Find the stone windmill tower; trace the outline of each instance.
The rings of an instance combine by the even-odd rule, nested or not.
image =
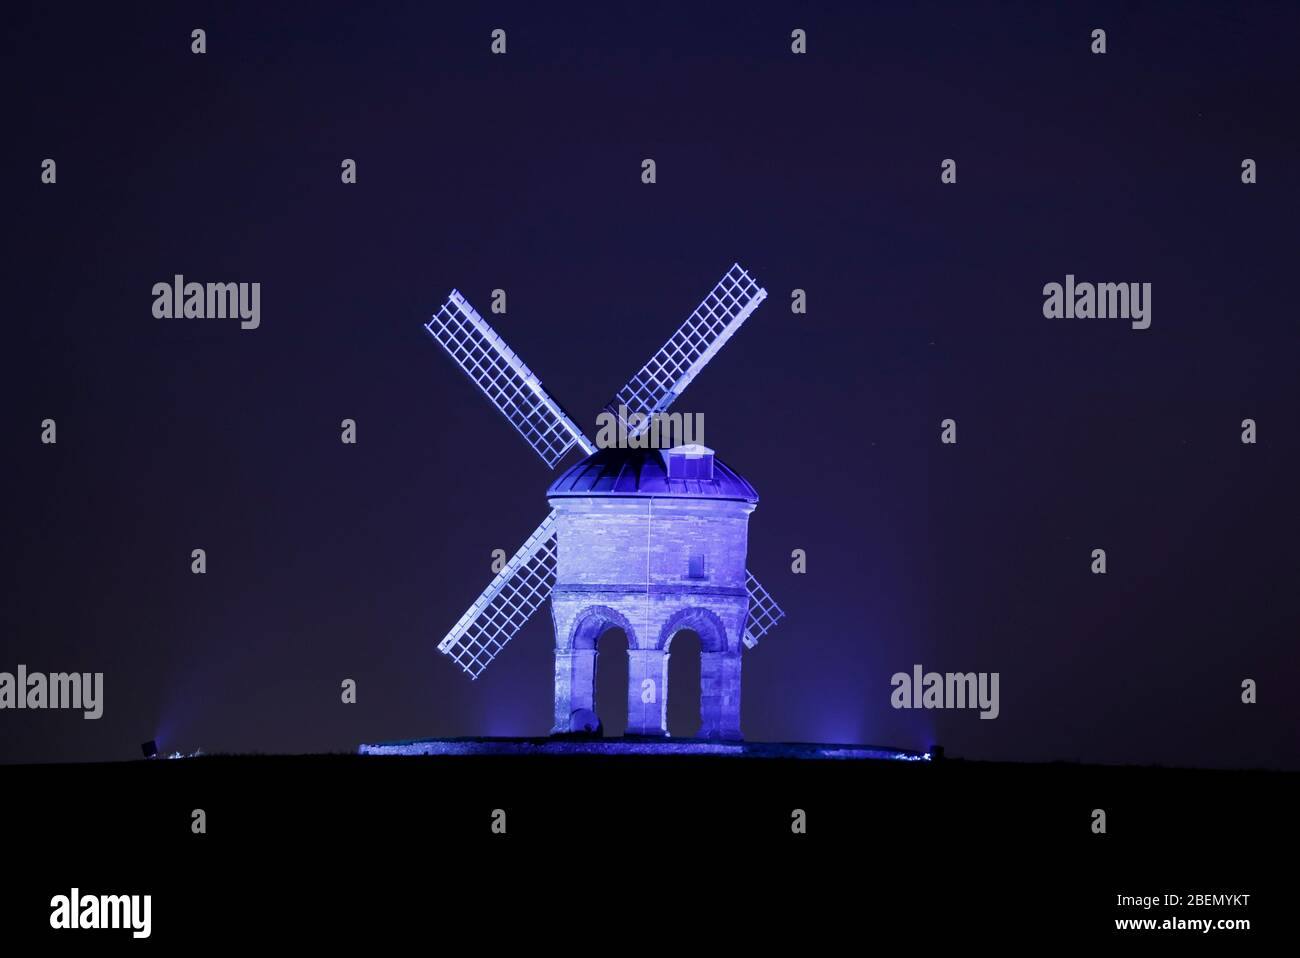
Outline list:
[[[628,735],[665,736],[669,660],[672,639],[683,629],[693,629],[701,639],[701,737],[740,738],[741,651],[750,599],[746,584],[747,525],[759,498],[751,485],[698,444],[664,450],[604,448],[567,470],[549,487],[548,498],[556,517],[558,560],[552,603],[556,640],[554,733],[571,730],[576,715],[591,723],[595,707],[596,640],[609,627],[623,628],[628,640]]]
[[[739,739],[741,645],[751,648],[785,615],[745,566],[748,518],[758,500],[753,488],[702,446],[598,449],[546,391],[538,378],[455,289],[425,328],[552,469],[577,445],[588,457],[563,473],[547,492],[553,509],[438,645],[475,680],[550,596],[556,629],[554,734],[593,731],[599,726],[593,708],[597,637],[608,627],[623,627],[629,639],[629,734],[666,735],[667,663],[673,636],[685,628],[698,632],[702,645],[701,735]],[[631,445],[644,444],[645,434],[767,295],[739,265],[734,265],[664,345],[606,406],[618,416]]]

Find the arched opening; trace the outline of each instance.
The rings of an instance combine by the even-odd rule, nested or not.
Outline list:
[[[668,683],[669,695],[667,709],[667,726],[669,735],[675,738],[692,738],[698,735],[701,724],[701,656],[702,646],[699,634],[692,629],[681,629],[669,638]]]
[[[628,668],[628,640],[626,632],[622,628],[614,626],[603,630],[595,641],[598,654],[596,668],[595,710],[601,721],[604,737],[618,737],[624,734],[627,722]]]
[[[668,655],[667,667],[671,675],[681,675],[669,680],[670,696],[664,718],[671,735],[738,740],[742,739],[739,722],[740,696],[740,652],[738,643],[730,645],[724,625],[715,612],[703,607],[695,606],[682,609],[668,618],[660,632],[660,646]],[[696,705],[698,720],[693,727],[686,717]]]
[[[607,690],[615,681],[626,685],[629,666],[627,648],[636,646],[636,635],[631,625],[620,612],[604,606],[592,606],[584,609],[575,616],[566,636],[558,636],[555,654],[555,698],[553,734],[591,734],[599,724],[604,734],[617,734],[626,727],[627,698],[625,686],[621,698],[617,699]],[[606,693],[597,701],[597,683],[602,677]],[[605,662],[598,664],[600,650],[605,652]],[[601,638],[607,633],[613,633],[613,637]]]

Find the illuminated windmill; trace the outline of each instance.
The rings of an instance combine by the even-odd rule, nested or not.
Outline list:
[[[594,730],[595,639],[609,626],[624,627],[629,641],[628,734],[665,735],[668,647],[678,630],[693,629],[701,636],[701,735],[739,739],[740,646],[751,648],[785,615],[744,565],[747,519],[758,500],[753,488],[700,445],[666,450],[598,449],[545,390],[539,379],[455,289],[425,327],[551,469],[576,445],[588,456],[550,486],[551,511],[437,646],[475,680],[549,597],[556,628],[555,733]],[[638,437],[668,408],[767,296],[737,263],[608,405],[632,437]]]

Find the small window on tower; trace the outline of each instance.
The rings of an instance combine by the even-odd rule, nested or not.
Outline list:
[[[688,578],[693,579],[706,579],[704,556],[702,553],[694,553],[689,556],[688,565]]]

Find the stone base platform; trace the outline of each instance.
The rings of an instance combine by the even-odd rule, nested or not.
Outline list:
[[[425,739],[360,745],[357,752],[363,755],[428,755],[451,756],[483,755],[488,756],[517,755],[701,755],[759,759],[881,760],[931,761],[931,753],[882,746],[837,744],[733,742],[701,739],[662,738],[474,738]]]

